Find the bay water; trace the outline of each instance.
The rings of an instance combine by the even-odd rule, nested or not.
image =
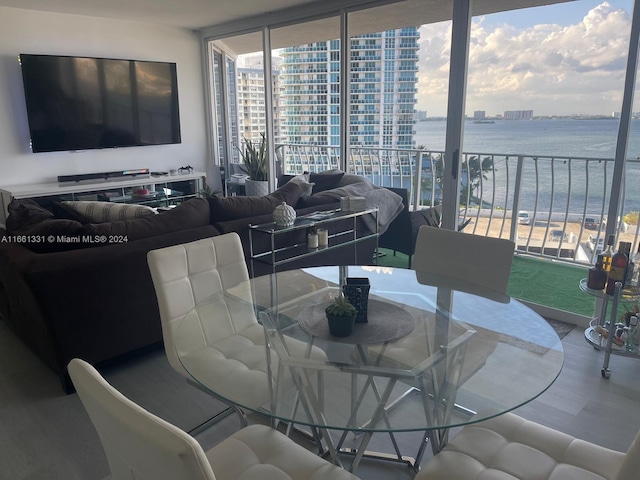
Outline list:
[[[617,119],[544,119],[512,121],[497,120],[493,123],[482,123],[464,122],[463,152],[477,154],[484,158],[488,155],[508,155],[513,160],[519,155],[525,155],[524,172],[519,208],[533,210],[537,199],[538,211],[564,211],[568,206],[569,212],[584,212],[596,216],[607,213],[609,192],[613,170],[613,160],[615,153],[619,123]],[[640,119],[631,122],[626,158],[624,207],[623,213],[640,210]],[[515,163],[508,168],[496,157],[496,171],[486,184],[485,191],[495,188],[497,197],[491,199],[493,204],[509,208],[508,190],[512,191],[515,180]],[[445,143],[446,121],[442,120],[416,122],[415,145],[424,147],[428,150],[443,151]],[[591,160],[567,160],[568,157]],[[571,183],[570,195],[567,187]],[[485,201],[488,194],[482,194]],[[538,162],[536,156],[543,157]]]

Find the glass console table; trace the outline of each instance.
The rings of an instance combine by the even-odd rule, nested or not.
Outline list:
[[[252,274],[254,269],[253,262],[260,262],[272,266],[272,273],[276,272],[278,266],[289,262],[348,245],[354,245],[354,254],[357,258],[357,244],[371,238],[376,238],[376,252],[379,232],[378,213],[378,208],[370,208],[361,211],[351,212],[346,212],[339,209],[330,211],[321,211],[297,217],[293,225],[286,227],[281,227],[272,222],[249,226],[250,253]],[[306,234],[311,228],[325,227],[329,229],[328,240],[328,245],[311,248],[307,246]],[[266,248],[258,248],[257,243],[258,237],[267,237]],[[369,217],[368,228],[360,224],[358,220],[365,217]],[[337,223],[345,220],[349,221],[338,224]]]

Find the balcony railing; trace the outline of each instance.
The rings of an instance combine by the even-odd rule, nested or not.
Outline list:
[[[535,256],[560,260],[581,265],[592,264],[604,241],[614,162],[612,158],[552,157],[496,153],[464,152],[462,159],[460,208],[460,221],[472,220],[464,232],[496,237],[509,238],[516,242],[518,251]],[[444,166],[444,151],[405,149],[387,149],[352,146],[347,172],[364,176],[377,185],[408,188],[412,209],[420,209],[440,203],[442,195],[440,181]],[[285,173],[298,174],[305,171],[316,172],[339,167],[340,147],[318,145],[284,144],[281,153]],[[627,159],[621,195],[624,215],[615,220],[618,240],[632,242],[632,251],[637,251],[639,238],[637,213],[640,209],[640,188],[631,180],[640,177],[640,159]],[[527,211],[529,220],[517,221],[519,211]]]

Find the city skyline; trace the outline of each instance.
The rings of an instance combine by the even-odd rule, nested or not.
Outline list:
[[[534,109],[539,116],[567,115],[610,115],[621,110],[633,2],[629,0],[613,0],[606,2],[584,0],[554,5],[513,11],[474,18],[472,24],[466,106],[466,111],[485,110],[488,116],[494,116],[508,110]],[[418,96],[417,109],[429,111],[429,116],[446,116],[451,26],[449,22],[421,26]]]

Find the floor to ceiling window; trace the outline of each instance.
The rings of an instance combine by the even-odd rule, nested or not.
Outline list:
[[[224,120],[216,123],[216,163],[234,161],[234,150],[243,135],[253,137],[270,125],[284,168],[291,173],[343,166],[380,184],[411,188],[414,207],[441,202],[449,185],[458,185],[460,194],[447,210],[462,208],[461,219],[474,218],[470,228],[476,233],[514,237],[529,253],[542,248],[538,243],[551,238],[574,244],[572,260],[592,261],[580,252],[590,235],[583,221],[594,217],[600,225],[606,224],[607,202],[611,195],[612,153],[617,134],[616,112],[620,111],[631,16],[631,0],[574,2],[502,12],[491,2],[477,3],[469,31],[468,66],[458,60],[452,74],[452,50],[466,40],[465,32],[453,33],[453,6],[464,6],[466,1],[440,2],[406,0],[368,8],[354,8],[305,19],[298,14],[296,22],[272,15],[267,26],[257,19],[254,31],[214,38],[213,63],[225,69],[213,77],[222,83],[216,87],[216,116]],[[451,184],[454,173],[446,173],[447,125],[460,122],[460,176]],[[637,191],[629,187],[636,173],[628,162],[623,217],[635,210]],[[272,120],[267,120],[259,90],[270,83],[273,100]],[[268,27],[272,68],[268,73],[260,62],[266,33],[260,28]],[[527,210],[534,220],[530,230],[511,221],[518,210]],[[546,223],[540,240],[531,236],[537,220]],[[496,232],[481,216],[502,217]],[[258,63],[249,64],[242,54],[257,52]],[[452,93],[451,82],[462,77],[466,84]],[[459,111],[451,110],[461,93],[466,97]],[[628,157],[639,157],[631,142]],[[564,221],[552,224],[555,214],[562,214]],[[348,75],[340,70],[347,64]]]

